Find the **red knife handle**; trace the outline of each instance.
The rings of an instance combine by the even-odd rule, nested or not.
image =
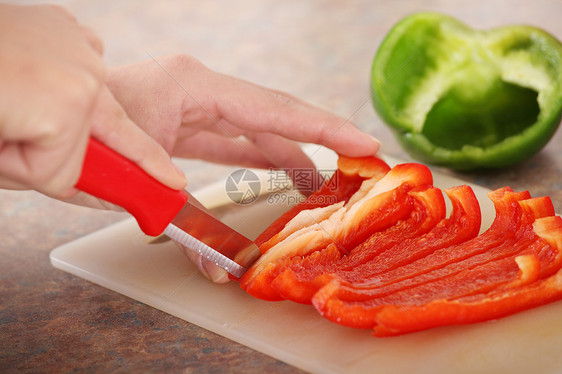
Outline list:
[[[134,216],[143,232],[148,235],[155,236],[161,234],[172,220],[187,202],[188,198],[187,194],[183,191],[174,190],[164,185],[148,174],[136,164],[93,138],[90,138],[80,178],[75,187],[80,190],[122,207]]]

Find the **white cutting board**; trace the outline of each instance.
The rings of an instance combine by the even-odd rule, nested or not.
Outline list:
[[[534,373],[562,373],[562,303],[555,303],[496,321],[464,326],[445,327],[392,338],[373,338],[369,331],[343,327],[323,319],[312,307],[288,302],[267,302],[253,298],[240,289],[237,283],[222,285],[212,284],[200,275],[173,243],[150,244],[134,222],[131,218],[57,248],[51,252],[52,265],[56,267],[164,311],[278,359],[312,373]],[[255,237],[287,207],[283,204],[273,206],[265,200],[233,209],[223,217],[224,221],[251,237]],[[194,193],[207,207],[221,204],[228,199],[224,191],[224,183],[220,183]],[[477,186],[472,186],[482,204],[484,228],[489,226],[494,216],[492,205],[485,196],[487,190]],[[323,149],[318,152],[315,147],[313,157],[320,168],[335,168],[336,156]],[[451,177],[434,174],[436,186],[443,188],[464,183]],[[391,165],[397,160],[387,160]]]

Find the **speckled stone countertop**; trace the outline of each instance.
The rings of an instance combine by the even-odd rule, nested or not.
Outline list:
[[[69,8],[81,22],[95,30],[104,39],[106,60],[109,65],[125,64],[164,54],[183,53],[193,54],[212,69],[284,91],[349,118],[366,131],[381,139],[385,154],[407,158],[373,111],[369,100],[368,81],[370,64],[377,46],[388,29],[403,16],[416,10],[436,10],[456,16],[475,27],[485,28],[517,23],[538,25],[562,39],[562,2],[555,0],[476,0],[463,2],[418,0],[406,1],[379,0],[375,1],[262,1],[258,0],[220,1],[135,1],[121,0],[103,1],[69,0],[56,2]],[[177,318],[53,268],[47,258],[51,249],[125,218],[121,213],[97,211],[52,200],[33,192],[0,191],[0,373],[42,372],[89,372],[296,373],[297,369]],[[558,212],[562,212],[562,131],[558,133],[540,154],[517,166],[499,171],[457,175],[463,179],[491,188],[508,185],[517,190],[528,189],[533,196],[550,195]],[[193,161],[187,170],[192,189],[197,189],[225,175],[226,168]]]

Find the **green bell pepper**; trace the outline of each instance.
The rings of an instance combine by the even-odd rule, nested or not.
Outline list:
[[[401,145],[414,157],[426,162],[461,170],[504,167],[525,160],[543,148],[557,130],[562,114],[562,44],[555,37],[540,29],[528,26],[509,26],[485,31],[472,29],[452,17],[434,13],[417,13],[405,18],[395,25],[380,45],[373,62],[371,76],[371,90],[373,103],[377,112],[393,131]]]

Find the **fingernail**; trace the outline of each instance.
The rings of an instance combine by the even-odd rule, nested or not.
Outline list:
[[[375,145],[377,150],[374,152],[376,153],[378,152],[381,146],[381,143],[377,138],[370,134],[367,134],[368,136]]]
[[[380,146],[381,143],[380,142],[376,137],[370,134],[367,134],[369,138],[370,138],[373,143],[375,143]]]
[[[218,267],[212,263],[207,262],[203,262],[204,273],[212,282],[220,284],[225,283],[229,281],[229,277],[227,272],[223,269]]]

